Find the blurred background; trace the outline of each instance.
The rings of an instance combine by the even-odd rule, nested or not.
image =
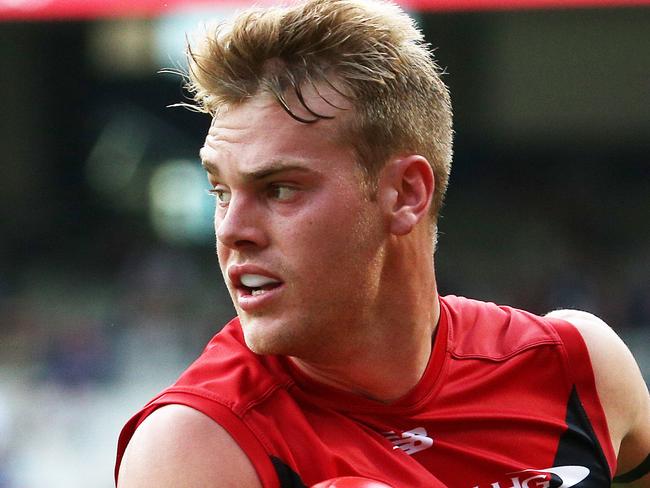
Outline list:
[[[160,68],[183,67],[184,38],[202,19],[228,16],[247,2],[131,0],[0,0],[0,487],[111,487],[116,438],[124,422],[193,360],[213,334],[234,314],[217,266],[211,220],[213,201],[197,156],[210,118],[168,105],[184,100],[180,77],[159,73]],[[406,3],[426,33],[451,88],[455,112],[456,142],[454,170],[441,224],[437,264],[440,292],[470,296],[543,313],[558,307],[582,308],[600,315],[617,330],[635,354],[647,381],[650,367],[650,7],[627,2],[562,1],[559,6],[550,1],[455,1]]]

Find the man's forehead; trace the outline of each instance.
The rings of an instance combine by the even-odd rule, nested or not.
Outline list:
[[[284,107],[270,91],[262,92],[239,103],[225,107],[214,116],[203,146],[199,153],[204,168],[214,175],[219,175],[219,167],[229,161],[238,161],[244,165],[239,169],[254,173],[266,171],[266,162],[277,159],[282,161],[301,160],[301,164],[312,158],[330,157],[334,154],[343,152],[354,157],[354,149],[350,144],[348,119],[352,110],[351,101],[325,82],[319,85],[307,84],[301,95],[291,92],[285,93],[284,102],[289,107]],[[287,108],[300,117],[315,121],[311,123],[301,122],[287,113]],[[277,161],[269,166],[277,167]],[[316,117],[315,113],[325,117]]]
[[[255,97],[242,104],[232,107],[227,111],[214,117],[207,133],[203,147],[198,152],[204,167],[215,174],[218,170],[217,165],[222,161],[231,159],[244,160],[252,159],[259,162],[274,158],[300,160],[304,154],[331,154],[343,150],[347,152],[351,149],[341,136],[345,113],[340,109],[336,109],[339,113],[334,119],[320,119],[313,123],[298,122],[285,112],[277,101],[268,95]]]

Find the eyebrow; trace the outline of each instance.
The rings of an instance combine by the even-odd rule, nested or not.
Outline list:
[[[297,162],[282,160],[272,160],[262,164],[260,168],[250,171],[242,173],[242,178],[247,181],[258,181],[280,173],[295,171],[303,173],[310,173],[314,172],[313,169]],[[202,158],[201,160],[202,166],[207,171],[217,176],[221,175],[220,174],[218,166],[214,163]]]

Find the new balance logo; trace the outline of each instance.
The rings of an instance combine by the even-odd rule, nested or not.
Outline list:
[[[412,430],[403,432],[399,435],[393,431],[381,433],[393,444],[393,450],[400,449],[409,455],[412,455],[433,446],[433,439],[429,437],[426,430],[422,427],[419,427]]]

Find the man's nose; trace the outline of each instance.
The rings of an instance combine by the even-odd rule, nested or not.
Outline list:
[[[264,230],[264,216],[261,215],[261,209],[258,203],[252,197],[241,195],[232,195],[231,199],[225,212],[221,213],[217,210],[215,217],[215,227],[217,240],[223,245],[232,248],[237,248],[250,246],[261,247],[265,247],[268,243],[268,238]]]

